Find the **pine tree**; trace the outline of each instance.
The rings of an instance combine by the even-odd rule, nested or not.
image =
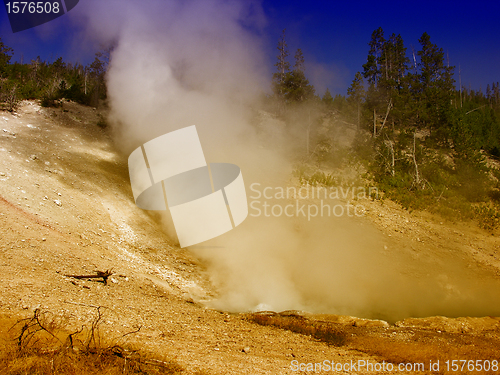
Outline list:
[[[383,46],[385,41],[383,29],[380,27],[372,33],[371,41],[369,43],[370,48],[368,56],[367,61],[363,66],[363,76],[367,79],[370,84],[377,84],[381,74],[380,66],[383,62]]]
[[[496,84],[494,83],[492,84],[493,88],[493,94],[495,105],[498,105],[500,102],[500,95],[499,82],[496,82]]]
[[[113,47],[108,48],[103,50],[96,53],[94,61],[90,65],[89,74],[90,72],[90,80],[92,85],[91,92],[92,90],[91,99],[91,105],[98,107],[99,105],[99,100],[106,98],[106,94],[105,75],[110,61],[110,57]]]
[[[10,62],[13,53],[13,49],[7,46],[2,42],[1,37],[0,38],[0,78],[5,77],[7,74],[7,66]]]
[[[402,90],[404,85],[404,79],[407,73],[409,60],[406,54],[406,48],[404,45],[401,35],[392,34],[388,41],[384,42],[382,48],[382,55],[380,59],[380,77],[378,86],[383,88],[389,92]]]
[[[361,109],[362,103],[365,93],[362,74],[359,72],[357,72],[350,87],[349,87],[347,91],[348,97],[348,102],[354,110],[356,114],[356,123],[359,130],[361,122]]]
[[[444,62],[444,54],[443,49],[432,43],[428,34],[424,33],[419,40],[422,49],[417,53],[420,58],[418,78],[421,86],[420,91],[421,100],[424,105],[420,114],[423,126],[431,130],[438,130],[442,136],[446,137],[447,130],[447,117],[451,108],[452,95],[454,90],[453,67],[446,66]]]
[[[389,122],[403,122],[404,115],[409,99],[408,91],[409,85],[409,79],[407,75],[409,60],[406,54],[406,50],[401,35],[392,34],[387,41],[384,37],[383,28],[379,28],[372,33],[371,40],[369,44],[370,47],[367,59],[367,63],[363,65],[363,76],[368,80],[369,86],[366,97],[366,106],[373,115],[373,131],[375,136],[378,122],[382,128]]]
[[[369,86],[366,95],[365,103],[367,108],[373,115],[373,134],[376,135],[377,111],[379,111],[384,100],[382,92],[378,90],[378,85],[381,74],[380,64],[383,62],[383,46],[385,42],[383,29],[380,27],[372,33],[370,42],[368,43],[370,48],[368,54],[367,61],[363,66],[363,76],[368,82]]]
[[[278,43],[277,50],[278,48],[277,62],[274,66],[278,69],[273,75],[273,90],[275,94],[279,99],[283,99],[284,91],[284,85],[286,74],[289,73],[290,65],[287,60],[289,55],[288,48],[286,41],[285,36],[286,29],[284,29]]]
[[[395,122],[401,124],[408,124],[407,117],[405,113],[408,109],[409,95],[408,89],[409,87],[409,79],[407,75],[409,60],[406,54],[406,48],[404,45],[402,37],[393,33],[389,39],[383,43],[380,69],[381,73],[377,87],[380,96],[381,110],[385,113],[382,119],[382,127],[389,122]]]
[[[327,88],[325,92],[325,93],[322,98],[322,102],[324,103],[327,108],[332,108],[333,102],[333,98],[328,88]]]
[[[305,66],[304,57],[302,52],[299,48],[295,55],[295,62],[293,71],[286,73],[283,84],[284,92],[284,96],[287,102],[303,102],[312,98],[315,91],[313,86],[309,82],[305,75]]]
[[[492,91],[490,87],[490,84],[487,84],[486,91],[486,97],[490,106],[491,106],[492,98]]]
[[[295,71],[304,73],[305,71],[305,60],[301,49],[299,47],[296,52],[294,58],[295,56],[295,60],[294,69]]]

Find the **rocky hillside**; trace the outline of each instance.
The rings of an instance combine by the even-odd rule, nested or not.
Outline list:
[[[344,363],[361,359],[376,362],[387,360],[387,355],[373,339],[384,340],[385,345],[396,349],[413,340],[438,347],[461,347],[460,343],[472,339],[481,354],[500,356],[486,349],[500,346],[500,318],[433,319],[410,319],[391,325],[385,322],[335,316],[315,316],[293,313],[292,317],[312,324],[319,321],[341,329],[345,337],[366,337],[365,341],[347,341],[339,345],[330,345],[312,335],[305,334],[282,322],[256,319],[254,315],[228,313],[207,308],[203,304],[217,295],[203,264],[187,250],[175,246],[163,232],[160,218],[137,208],[133,201],[128,180],[127,157],[115,149],[107,129],[98,126],[100,111],[68,102],[57,108],[42,108],[37,102],[23,102],[16,113],[0,112],[0,314],[10,320],[31,316],[36,308],[63,322],[67,330],[75,330],[94,321],[99,310],[103,316],[100,329],[108,336],[139,346],[141,350],[176,360],[188,374],[201,370],[211,374],[292,374],[291,361],[322,362],[326,359]],[[414,251],[428,242],[437,248],[449,247],[451,238],[461,250],[460,255],[497,276],[500,265],[498,240],[487,233],[458,224],[444,228],[424,215],[412,216],[394,205],[371,202],[367,216],[392,242],[410,238]],[[110,275],[104,278],[78,278],[73,276],[100,275]]]

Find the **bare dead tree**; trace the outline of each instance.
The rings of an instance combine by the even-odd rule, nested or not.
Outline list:
[[[414,63],[414,72],[416,76],[418,72],[417,68],[417,65],[415,49],[413,45],[411,45],[413,61]]]
[[[385,125],[389,114],[391,109],[393,106],[392,102],[392,98],[391,98],[388,104],[385,116],[381,127],[379,131],[379,134],[382,131]]]
[[[4,108],[10,112],[15,111],[19,102],[19,99],[17,94],[18,90],[18,85],[9,83],[7,79],[0,79],[0,102],[6,103],[5,104]]]
[[[395,177],[395,154],[393,142],[386,136],[387,140],[386,142],[389,146],[389,147],[391,154],[391,176]]]
[[[44,325],[41,320],[41,313],[40,309],[35,309],[31,318],[23,319],[17,322],[11,329],[20,323],[24,322],[19,335],[15,339],[17,342],[19,352],[20,351],[24,350],[30,343],[34,338],[37,333],[42,331],[48,334],[54,338],[58,341],[62,343],[60,339],[56,336],[48,329]]]

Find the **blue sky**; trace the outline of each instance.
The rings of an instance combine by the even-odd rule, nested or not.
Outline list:
[[[431,37],[431,41],[448,53],[450,64],[457,67],[456,79],[458,83],[458,68],[460,64],[462,84],[477,90],[482,86],[483,93],[487,83],[500,80],[500,1],[341,1],[314,1],[310,2],[298,1],[265,0],[263,4],[269,19],[268,34],[277,39],[281,29],[286,28],[288,36],[288,43],[291,54],[299,47],[303,50],[306,59],[337,73],[328,86],[332,92],[344,94],[355,74],[366,61],[371,33],[380,26],[388,38],[392,33],[401,34],[407,48],[411,52],[411,45],[419,49],[418,39],[426,31]]]
[[[441,47],[449,57],[450,64],[457,67],[455,77],[458,83],[458,68],[460,64],[462,84],[476,90],[482,87],[483,93],[488,83],[500,81],[500,1],[412,1],[327,1],[263,0],[262,4],[267,22],[261,33],[270,70],[275,61],[276,45],[282,29],[286,29],[291,58],[297,48],[302,48],[306,61],[306,74],[321,96],[327,86],[333,94],[346,94],[346,90],[355,74],[366,60],[371,32],[381,26],[388,38],[392,33],[401,34],[408,51],[412,45],[419,50],[418,38],[426,31],[431,37],[431,41]],[[19,61],[22,55],[25,62],[40,56],[50,62],[59,56],[70,61],[77,61],[86,64],[93,60],[94,49],[98,47],[93,40],[86,39],[82,32],[83,26],[76,17],[67,15],[33,29],[13,34],[8,23],[5,7],[0,7],[0,35],[5,44],[14,48],[14,59]],[[79,6],[87,0],[82,0],[71,12],[77,14]]]

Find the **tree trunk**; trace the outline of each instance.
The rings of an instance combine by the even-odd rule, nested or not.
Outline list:
[[[381,132],[385,125],[387,118],[392,107],[392,98],[391,98],[387,108],[386,114],[381,127],[379,131],[379,133]]]
[[[412,44],[411,49],[412,47],[412,53],[414,65],[414,70],[416,76],[418,74],[416,58],[415,54],[415,50]]]
[[[416,160],[416,129],[414,133],[413,152],[413,160],[415,167],[415,176],[416,184],[419,185],[420,185],[420,179],[417,161]]]
[[[395,174],[395,156],[394,147],[392,141],[388,139],[388,142],[390,146],[391,154],[391,174],[394,178]]]
[[[360,104],[358,101],[357,106],[357,129],[359,132],[360,126]]]
[[[306,140],[306,148],[307,156],[309,156],[309,152],[310,148],[309,143],[310,133],[311,119],[310,114],[310,110],[308,113],[308,123],[306,135],[307,139]]]
[[[460,99],[460,106],[462,109],[462,93],[461,76],[461,69],[459,64],[459,83]]]

